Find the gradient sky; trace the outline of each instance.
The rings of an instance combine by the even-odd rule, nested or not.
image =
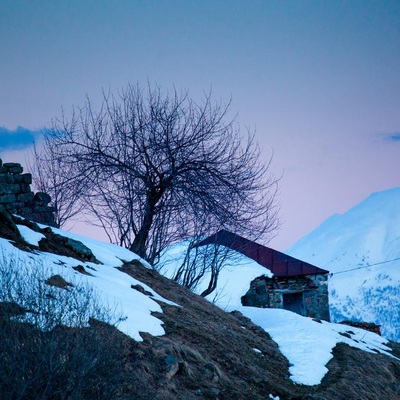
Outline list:
[[[63,1],[0,0],[0,155],[4,161],[15,161],[27,153],[33,137],[65,108],[67,114],[73,105],[82,105],[86,93],[94,100],[99,99],[102,88],[117,91],[128,83],[154,82],[166,88],[188,89],[192,97],[197,98],[212,88],[215,99],[227,101],[232,97],[232,115],[237,114],[241,126],[253,128],[266,156],[274,152],[272,172],[282,176],[279,193],[282,225],[279,235],[269,244],[279,250],[287,248],[334,213],[342,213],[374,192],[400,185],[400,2],[383,0],[279,1],[224,0],[202,1],[75,0]]]

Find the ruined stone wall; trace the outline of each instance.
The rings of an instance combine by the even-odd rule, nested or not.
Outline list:
[[[56,208],[48,206],[51,200],[50,196],[45,193],[39,192],[35,194],[31,190],[32,176],[28,173],[23,173],[23,167],[17,163],[3,163],[0,158],[0,204],[4,206],[10,212],[21,216],[36,222],[52,226],[55,226],[54,213]]]
[[[302,302],[301,306],[295,311],[302,315],[330,321],[329,310],[329,303],[327,279],[327,274],[317,274],[315,275],[310,275],[291,277],[271,277],[273,278],[261,277],[256,279],[251,282],[250,287],[246,295],[242,297],[242,305],[249,306],[267,308],[285,308],[290,309],[284,303],[284,298],[285,294],[289,294],[298,295],[298,301]]]

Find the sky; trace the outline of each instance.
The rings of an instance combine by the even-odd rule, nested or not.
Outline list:
[[[40,130],[50,124],[52,118],[59,117],[62,109],[68,114],[73,106],[82,105],[87,94],[96,102],[103,89],[116,92],[129,83],[156,83],[164,88],[186,89],[195,100],[212,89],[214,99],[226,102],[232,99],[231,110],[243,129],[254,129],[266,160],[274,153],[271,172],[281,177],[279,194],[281,229],[269,245],[279,250],[286,249],[334,213],[343,213],[372,193],[400,185],[400,170],[398,166],[400,147],[400,1],[339,0],[247,1],[228,0],[212,1],[162,1],[116,0],[58,1],[0,0],[0,157],[7,162],[23,162]]]

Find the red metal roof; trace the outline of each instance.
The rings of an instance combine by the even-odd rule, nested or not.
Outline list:
[[[330,272],[300,260],[278,251],[257,243],[225,230],[222,230],[200,242],[199,246],[210,244],[219,244],[230,248],[252,259],[268,269],[277,277],[286,277],[304,275],[326,274]]]

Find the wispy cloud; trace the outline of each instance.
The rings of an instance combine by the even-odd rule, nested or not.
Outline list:
[[[40,132],[27,129],[19,126],[14,130],[10,130],[4,127],[0,127],[0,150],[21,150],[32,146],[36,138],[39,136]]]
[[[384,140],[392,142],[400,142],[400,131],[398,132],[394,132],[386,133],[382,134]]]

